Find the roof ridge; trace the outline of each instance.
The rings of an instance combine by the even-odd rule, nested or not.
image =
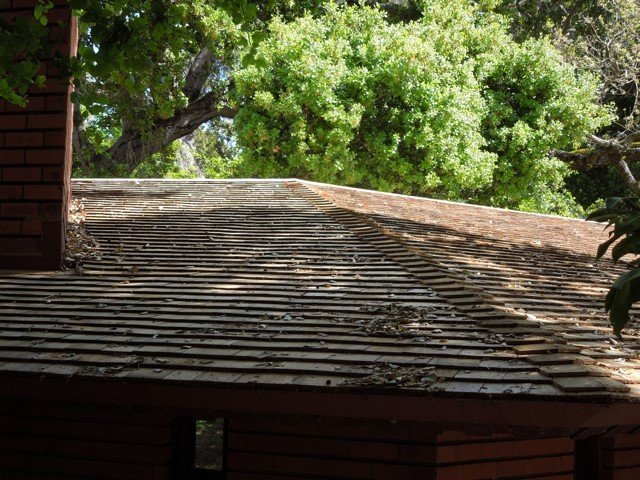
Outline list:
[[[554,331],[538,323],[532,323],[530,315],[507,308],[492,301],[493,296],[450,268],[433,255],[408,245],[402,235],[395,232],[360,213],[343,209],[320,195],[307,186],[307,182],[292,181],[282,182],[284,186],[294,189],[298,195],[347,228],[353,233],[386,255],[412,274],[421,282],[426,283],[481,327],[498,336],[517,354],[535,366],[539,373],[551,379],[555,386],[564,391],[577,393],[620,392],[630,391],[626,384],[610,378],[604,382],[601,377],[608,377],[608,372],[597,366],[594,359],[581,353],[579,348],[570,345]],[[521,326],[533,331],[515,334],[509,333],[514,326]],[[398,252],[397,246],[402,246],[402,251]]]
[[[491,206],[448,200],[412,195],[368,189],[356,187],[304,180],[294,179],[294,180],[306,185],[312,185],[328,187],[359,192],[364,192],[377,194],[383,196],[388,196],[427,201],[449,205],[454,205],[477,209],[482,209],[500,212],[507,212],[529,216],[548,218],[567,221],[585,223],[584,219],[563,216],[559,215],[547,214]]]

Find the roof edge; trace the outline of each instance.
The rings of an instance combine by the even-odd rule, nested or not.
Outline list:
[[[73,177],[72,181],[110,182],[112,181],[127,182],[177,182],[184,183],[194,181],[216,183],[231,183],[254,182],[263,182],[274,183],[291,181],[302,182],[305,181],[294,178],[242,178],[226,179],[204,178],[95,178],[87,177],[77,178]]]
[[[224,179],[202,178],[142,178],[138,179],[134,178],[73,178],[72,181],[80,181],[103,182],[115,181],[138,182],[185,182],[195,181],[199,182],[222,183],[265,182],[269,183],[288,182],[299,182],[303,184],[328,187],[351,191],[373,193],[380,195],[387,196],[419,200],[424,200],[449,205],[459,205],[472,208],[483,209],[494,211],[510,212],[528,216],[566,220],[574,222],[586,223],[594,223],[581,219],[556,215],[522,211],[512,209],[496,207],[425,197],[373,190],[364,188],[348,186],[319,182],[296,178],[242,178]]]
[[[248,385],[241,388],[226,384],[185,384],[181,382],[133,381],[114,378],[88,379],[56,375],[43,379],[34,375],[4,375],[0,377],[8,389],[0,394],[0,401],[13,398],[25,398],[55,402],[99,403],[103,405],[131,405],[135,407],[189,410],[193,409],[222,412],[225,416],[248,414],[291,415],[427,422],[447,428],[488,424],[497,431],[524,429],[549,430],[561,430],[568,434],[586,429],[640,424],[640,410],[637,403],[585,397],[577,399],[539,398],[507,398],[503,396],[455,395],[406,395],[388,392],[346,391],[320,391],[315,388],[289,388]],[[186,387],[192,394],[184,395]]]

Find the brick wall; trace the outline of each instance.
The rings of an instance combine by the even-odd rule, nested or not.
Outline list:
[[[601,462],[602,464],[602,480],[636,480],[640,479],[640,433],[633,435],[619,435],[612,438],[606,438],[602,440]]]
[[[171,418],[158,414],[129,414],[69,406],[65,408],[42,405],[0,405],[0,480],[168,480],[170,475],[171,433]]]
[[[574,468],[574,442],[567,438],[554,438],[530,440],[517,440],[507,435],[483,437],[450,432],[442,434],[430,433],[420,426],[372,426],[324,421],[274,421],[255,419],[247,420],[231,419],[229,423],[228,444],[228,480],[302,480],[323,479],[350,480],[363,479],[386,480],[462,480],[509,479],[572,480]]]
[[[69,99],[71,89],[68,81],[59,75],[49,58],[45,58],[43,68],[49,78],[45,89],[32,88],[29,105],[23,109],[0,99],[0,269],[59,269],[62,263],[67,205],[70,193],[71,145],[72,108]],[[66,1],[54,0],[55,7],[49,12],[50,36],[58,51],[64,55],[75,55],[77,40],[76,28]],[[0,0],[0,15],[10,19],[18,15],[29,15],[37,1],[33,0]],[[67,27],[58,26],[58,21],[63,21]],[[66,40],[61,45],[59,39]]]
[[[574,480],[574,441],[568,438],[516,439],[509,435],[472,435],[456,432],[435,433],[423,425],[381,422],[251,416],[228,418],[227,453],[227,480],[499,480]],[[175,417],[169,412],[145,412],[126,413],[83,405],[56,405],[17,400],[0,401],[0,480],[180,480],[172,476],[172,422]],[[619,435],[600,440],[600,472],[591,477],[606,480],[640,480],[640,435]]]

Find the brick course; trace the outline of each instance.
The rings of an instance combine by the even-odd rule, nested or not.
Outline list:
[[[603,469],[601,476],[603,480],[636,480],[640,479],[640,433],[633,435],[625,434],[603,439],[602,444],[601,461]]]
[[[0,479],[23,480],[65,480],[69,478],[81,478],[85,480],[169,480],[171,459],[171,417],[162,414],[124,413],[79,406],[24,405],[13,403],[0,406]]]
[[[575,442],[569,438],[519,439],[507,434],[475,435],[452,431],[439,433],[426,424],[302,417],[263,416],[228,417],[227,450],[227,480],[362,480],[574,480]],[[87,480],[174,480],[172,423],[177,413],[147,409],[111,409],[105,406],[44,403],[26,400],[0,400],[0,479],[49,480],[65,480],[69,477]],[[597,477],[606,480],[635,480],[640,478],[640,435],[624,435],[601,438],[600,443],[601,470]]]
[[[315,478],[349,480],[367,479],[384,480],[511,480],[527,478],[563,480],[573,480],[574,464],[574,441],[568,438],[517,439],[508,435],[473,436],[457,432],[436,433],[421,425],[382,425],[321,420],[314,421],[293,419],[276,421],[267,418],[246,420],[231,418],[229,422],[228,445],[228,480],[254,479],[259,480],[311,479]]]
[[[59,269],[62,265],[67,208],[70,191],[72,117],[72,106],[70,102],[71,85],[69,81],[59,75],[48,54],[40,71],[49,75],[45,89],[31,88],[29,102],[25,109],[0,99],[0,269]],[[48,14],[52,46],[51,57],[57,52],[66,55],[74,55],[77,43],[77,34],[75,22],[71,17],[67,1],[54,0],[54,7]],[[9,20],[22,15],[30,15],[37,0],[12,0],[0,2],[0,15]],[[58,25],[58,21],[63,21],[63,26]]]

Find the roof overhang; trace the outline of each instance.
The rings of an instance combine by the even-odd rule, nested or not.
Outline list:
[[[194,385],[140,382],[123,382],[112,379],[65,379],[10,376],[2,378],[2,391],[0,400],[21,399],[62,403],[78,403],[117,407],[135,408],[204,416],[231,416],[256,415],[330,417],[370,421],[415,422],[425,423],[436,429],[491,433],[509,432],[517,435],[536,436],[566,435],[585,436],[612,430],[627,430],[640,424],[640,404],[587,398],[583,401],[551,399],[530,399],[456,396],[397,393],[373,392],[320,391],[309,389],[282,389],[259,387],[254,388],[206,385]]]

